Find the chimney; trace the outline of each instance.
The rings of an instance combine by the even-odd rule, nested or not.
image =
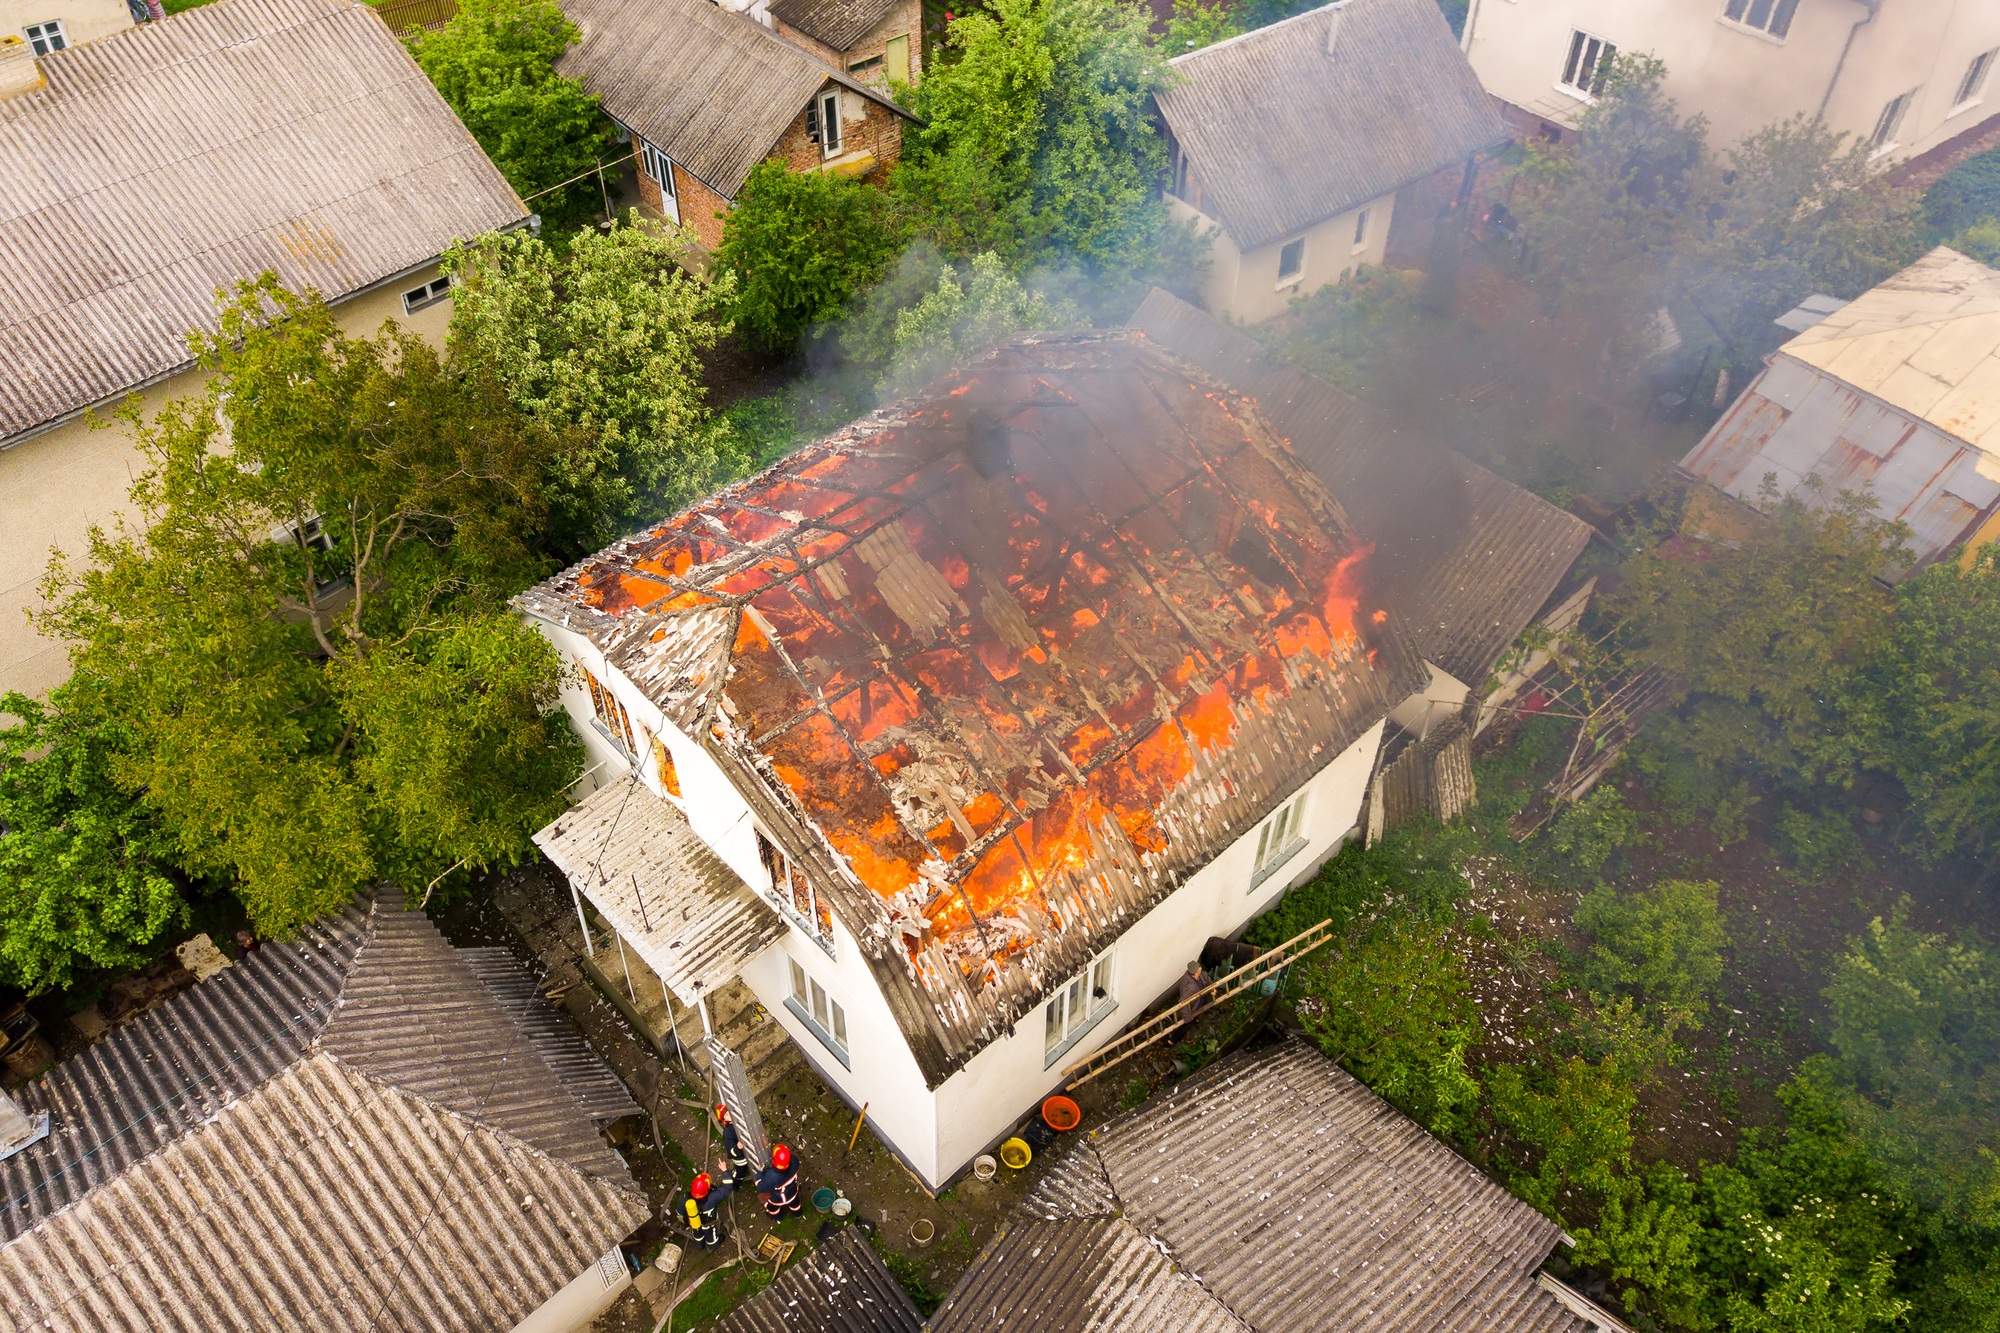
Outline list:
[[[1345,3],[1345,2],[1333,4],[1327,17],[1328,23],[1325,44],[1326,54],[1330,57],[1334,55],[1342,20]]]
[[[48,1136],[50,1132],[50,1114],[44,1111],[30,1115],[8,1094],[0,1091],[0,1162],[5,1160]]]
[[[23,38],[15,34],[0,36],[0,101],[43,87],[44,80],[30,46]]]

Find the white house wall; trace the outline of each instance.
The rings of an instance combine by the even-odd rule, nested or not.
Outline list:
[[[1211,936],[1229,936],[1272,907],[1288,888],[1310,877],[1356,828],[1384,728],[1379,722],[1306,783],[1305,846],[1281,871],[1251,891],[1258,830],[1250,830],[1123,934],[1113,947],[1113,1010],[1093,1026],[1083,1040],[1046,1068],[1043,1010],[1038,1009],[1018,1022],[1013,1034],[987,1046],[937,1090],[937,1173],[926,1178],[936,1188],[1005,1134],[1029,1110],[1060,1085],[1063,1069],[1107,1043],[1174,984]]]
[[[1254,324],[1284,313],[1293,298],[1338,281],[1363,264],[1379,266],[1384,262],[1396,196],[1389,194],[1256,249],[1244,251],[1218,223],[1177,198],[1168,198],[1175,217],[1191,219],[1213,232],[1210,244],[1211,267],[1203,298],[1210,312]],[[1278,274],[1281,252],[1287,243],[1304,238],[1305,252],[1300,277],[1280,285]],[[1357,247],[1353,238],[1360,212],[1370,213],[1364,241]]]
[[[632,1284],[631,1274],[621,1249],[614,1247],[513,1328],[512,1333],[581,1333]]]

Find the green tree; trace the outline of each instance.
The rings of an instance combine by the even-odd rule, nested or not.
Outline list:
[[[487,236],[447,251],[443,269],[458,279],[448,348],[451,364],[492,387],[541,434],[566,443],[545,455],[548,469],[540,487],[558,556],[571,560],[692,501],[742,466],[739,443],[709,414],[702,382],[702,357],[730,329],[724,315],[734,293],[730,275],[708,283],[680,266],[690,238],[678,228],[642,222],[634,215],[624,225],[578,233],[562,251],[523,233]]]
[[[461,867],[502,867],[528,853],[528,833],[561,810],[581,755],[555,703],[562,665],[546,641],[517,625],[502,599],[545,567],[528,545],[543,521],[539,487],[555,445],[477,381],[450,375],[423,340],[391,330],[370,341],[345,337],[320,299],[290,295],[269,274],[224,303],[218,332],[191,340],[210,378],[204,395],[175,401],[133,428],[150,464],[132,489],[139,524],[92,535],[87,562],[51,568],[44,628],[70,641],[72,706],[118,721],[123,734],[111,768],[119,787],[140,797],[190,875],[228,877],[262,932],[285,933],[377,877],[424,884]]]
[[[1616,853],[1642,840],[1639,818],[1626,804],[1618,788],[1608,783],[1600,783],[1581,799],[1563,809],[1553,822],[1549,834],[1549,848],[1571,868],[1588,873],[1602,873]]]
[[[1172,13],[1167,25],[1165,40],[1165,53],[1170,58],[1234,37],[1245,31],[1239,5],[1218,1],[1205,4],[1200,0],[1173,0]]]
[[[1701,1005],[1722,973],[1721,949],[1728,943],[1718,905],[1718,885],[1713,881],[1667,880],[1637,892],[1622,892],[1601,883],[1584,896],[1575,912],[1575,923],[1593,938],[1582,964],[1586,982],[1598,991],[1629,990],[1661,1004],[1690,1008]]]
[[[1607,1058],[1594,1064],[1574,1055],[1546,1072],[1506,1064],[1489,1070],[1487,1088],[1495,1122],[1532,1152],[1535,1171],[1515,1173],[1511,1187],[1528,1202],[1561,1218],[1594,1201],[1620,1194],[1632,1147],[1631,1118],[1638,1097],[1614,1059]]]
[[[1336,953],[1313,954],[1295,972],[1295,1010],[1306,1032],[1331,1056],[1379,1094],[1434,1131],[1450,1135],[1463,1126],[1479,1101],[1479,1086],[1467,1070],[1466,1054],[1480,1039],[1480,1023],[1463,968],[1442,927],[1402,918],[1376,920],[1349,934]]]
[[[716,262],[736,278],[734,312],[737,322],[768,348],[787,352],[817,326],[830,324],[840,317],[853,297],[876,281],[894,258],[902,240],[884,193],[861,182],[823,172],[793,172],[777,161],[766,161],[752,170],[726,219]]]
[[[60,687],[47,705],[16,693],[0,694],[0,716],[16,720],[0,729],[0,983],[35,993],[69,984],[79,967],[130,967],[147,961],[150,944],[186,919],[187,910],[168,868],[171,847],[141,805],[113,783],[112,768],[120,737],[98,717],[70,705],[71,691]]]
[[[1956,942],[1912,927],[1904,904],[1885,920],[1877,917],[1837,963],[1826,993],[1838,1062],[1817,1061],[1807,1071],[1900,1192],[1956,1222],[1990,1228],[2000,1227],[2000,961],[1972,940]]]
[[[588,211],[601,194],[595,180],[563,185],[594,167],[612,143],[596,97],[554,70],[556,61],[580,35],[554,0],[460,0],[455,15],[437,32],[415,31],[407,41],[414,58],[514,189],[545,216],[563,220]]]
[[[943,267],[936,287],[918,302],[900,312],[895,322],[893,363],[881,386],[885,395],[914,389],[956,364],[993,347],[1019,332],[1076,327],[1082,317],[1072,302],[1026,287],[1009,272],[996,254],[983,253],[974,257],[963,283],[953,265]]]
[[[1948,243],[1951,247],[1989,266],[2000,266],[2000,217],[1982,221],[1969,226],[1950,239]]]

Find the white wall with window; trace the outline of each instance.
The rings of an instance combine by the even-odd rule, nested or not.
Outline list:
[[[2000,56],[2000,50],[1989,49],[1973,57],[1961,78],[1953,102],[1953,112],[1968,109],[1982,100],[1996,56]]]
[[[135,5],[127,0],[0,0],[0,34],[18,37],[33,56],[40,57],[88,43],[133,27],[147,12],[143,3]]]
[[[1557,87],[1566,92],[1591,100],[1603,90],[1617,53],[1615,45],[1591,33],[1578,29],[1572,31]]]
[[[1043,1006],[1044,1065],[1053,1065],[1078,1044],[1088,1032],[1116,1008],[1113,969],[1113,951],[1107,950],[1080,971]]]
[[[1204,230],[1214,231],[1210,241],[1211,268],[1202,299],[1208,311],[1253,323],[1281,315],[1292,298],[1311,293],[1366,264],[1383,264],[1395,199],[1393,195],[1380,197],[1317,223],[1301,232],[1246,251],[1214,220],[1181,197],[1169,195],[1168,205],[1175,216],[1194,220]]]

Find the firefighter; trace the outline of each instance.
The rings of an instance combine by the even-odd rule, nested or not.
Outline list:
[[[770,1162],[756,1178],[756,1187],[767,1214],[774,1219],[798,1215],[803,1212],[799,1172],[789,1148],[781,1143],[773,1146]]]
[[[683,1220],[697,1245],[712,1252],[723,1243],[723,1229],[719,1209],[731,1193],[733,1188],[727,1181],[716,1185],[706,1172],[695,1177],[683,1202]]]
[[[722,1128],[722,1139],[727,1161],[729,1183],[734,1188],[746,1188],[753,1183],[756,1173],[752,1159],[742,1145],[740,1134],[725,1103],[718,1103],[714,1109],[716,1120]]]

